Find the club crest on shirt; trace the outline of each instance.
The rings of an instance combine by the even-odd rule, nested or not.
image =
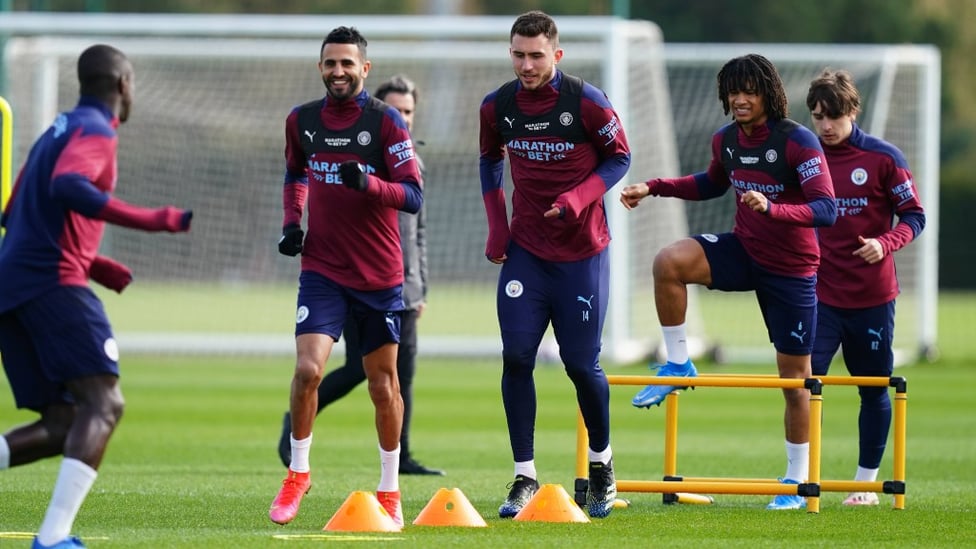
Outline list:
[[[60,113],[52,125],[54,129],[53,137],[57,138],[64,134],[67,129],[68,119],[66,115]]]
[[[868,173],[866,169],[862,168],[855,168],[851,173],[851,179],[852,183],[859,186],[864,185],[867,181],[868,177]]]
[[[511,280],[505,284],[505,292],[507,296],[513,298],[517,298],[521,296],[524,292],[524,288],[521,282],[517,280]]]
[[[370,133],[367,131],[361,131],[357,136],[357,141],[360,145],[365,146],[370,143],[372,139]]]
[[[574,118],[571,112],[564,112],[560,114],[559,119],[560,124],[564,126],[570,126],[573,122]]]
[[[774,163],[777,159],[778,158],[778,154],[775,149],[770,149],[766,151],[765,156],[766,161],[770,163]]]
[[[115,339],[110,337],[105,340],[103,344],[103,350],[107,358],[117,363],[119,359],[119,350],[118,345]]]

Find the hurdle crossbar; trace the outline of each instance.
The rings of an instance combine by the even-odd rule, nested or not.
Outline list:
[[[677,437],[678,397],[681,391],[672,392],[665,399],[666,418],[664,460],[664,481],[616,480],[618,492],[654,492],[663,494],[665,503],[674,503],[676,492],[693,492],[721,494],[768,495],[799,495],[807,498],[807,511],[813,513],[819,512],[819,500],[821,491],[870,491],[894,494],[894,509],[903,509],[905,505],[905,462],[907,399],[907,382],[901,377],[836,376],[820,376],[804,379],[781,378],[771,375],[704,374],[693,378],[665,376],[633,375],[607,375],[610,385],[669,385],[680,387],[805,388],[811,390],[810,407],[810,464],[807,482],[797,485],[780,483],[777,479],[757,479],[677,476]],[[822,385],[894,387],[893,481],[821,480],[822,426]],[[576,502],[584,502],[588,487],[587,434],[581,413],[577,413]]]

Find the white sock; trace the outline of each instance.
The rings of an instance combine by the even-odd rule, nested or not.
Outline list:
[[[858,466],[856,474],[854,480],[859,481],[867,481],[872,482],[876,481],[879,469],[869,469]]]
[[[520,475],[537,481],[537,473],[533,459],[525,462],[515,462],[514,473],[516,477]]]
[[[809,443],[803,443],[797,444],[786,441],[785,443],[788,462],[787,470],[784,478],[794,480],[802,483],[806,481],[808,477],[809,461]]]
[[[312,439],[312,434],[308,438],[297,440],[292,436],[290,438],[292,454],[290,466],[290,470],[301,473],[306,473],[310,471],[310,465],[309,458]]]
[[[680,365],[688,361],[689,357],[687,346],[686,325],[683,323],[676,326],[662,326],[662,330],[666,349],[667,361]]]
[[[398,476],[399,472],[400,448],[399,443],[394,451],[387,451],[380,447],[379,450],[381,465],[381,475],[377,491],[388,492],[392,492],[399,491]]]
[[[10,466],[10,451],[8,443],[6,441],[5,437],[0,436],[0,470],[8,469]]]
[[[76,516],[80,508],[97,476],[97,471],[79,460],[70,458],[63,458],[60,470],[46,514],[38,533],[37,541],[43,545],[54,545],[69,536]]]
[[[589,462],[597,462],[605,464],[608,464],[612,456],[612,451],[609,445],[603,451],[597,452],[593,450],[588,448],[588,458]]]

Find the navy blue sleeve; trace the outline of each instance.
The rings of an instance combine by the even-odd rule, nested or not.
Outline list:
[[[423,193],[419,185],[415,182],[411,181],[401,182],[400,183],[404,190],[404,203],[398,210],[413,214],[419,212],[423,203]]]
[[[910,227],[913,232],[913,239],[918,237],[924,229],[926,222],[926,217],[923,212],[909,211],[900,215],[899,220]]]
[[[78,212],[87,217],[92,218],[103,209],[111,196],[107,193],[99,190],[86,178],[77,174],[65,174],[56,177],[51,183],[51,193],[53,198],[62,202],[67,208]]]

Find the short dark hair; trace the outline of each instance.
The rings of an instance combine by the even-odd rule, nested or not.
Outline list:
[[[719,72],[717,77],[718,87],[718,95],[726,115],[730,114],[729,94],[736,91],[753,90],[764,98],[767,116],[774,119],[785,119],[789,114],[787,98],[782,80],[774,65],[766,58],[758,54],[749,54],[744,56],[736,57],[727,62]]]
[[[396,93],[413,96],[412,97],[416,103],[418,100],[418,94],[414,82],[404,75],[398,74],[393,76],[388,80],[380,84],[376,90],[374,96],[381,101],[385,100],[386,96],[391,93]]]
[[[558,31],[555,21],[547,14],[538,10],[534,10],[521,14],[512,25],[510,33],[510,40],[516,35],[527,37],[534,37],[540,35],[544,35],[551,43],[554,47],[558,47]]]
[[[332,30],[323,40],[320,50],[320,56],[326,45],[330,43],[343,44],[353,44],[357,46],[363,59],[366,58],[367,41],[363,35],[354,27],[341,26]]]
[[[110,94],[117,89],[118,82],[128,71],[128,60],[124,53],[114,47],[102,43],[88,47],[79,57],[77,63],[77,70],[81,94],[103,98]]]
[[[860,111],[860,94],[854,83],[852,75],[846,70],[832,70],[826,67],[821,74],[811,82],[806,101],[807,106],[811,112],[816,108],[817,104],[821,104],[823,113],[830,118],[837,118],[841,116],[855,114]]]

